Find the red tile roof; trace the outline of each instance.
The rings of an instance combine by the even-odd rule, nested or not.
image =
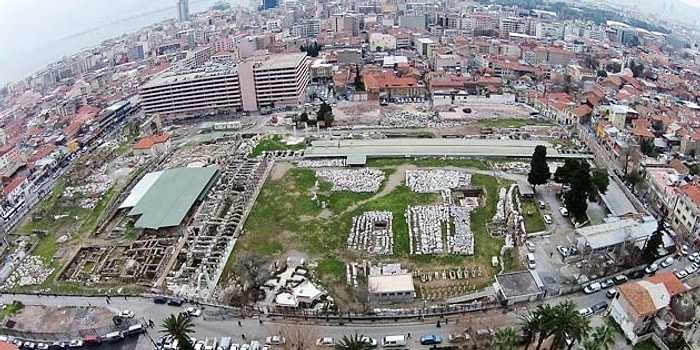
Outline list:
[[[648,281],[655,284],[664,284],[664,285],[671,296],[679,295],[685,293],[687,290],[686,286],[683,284],[673,272],[669,271],[670,272],[660,273],[648,278]]]
[[[136,150],[145,149],[149,149],[156,144],[162,143],[166,142],[169,138],[171,134],[165,134],[161,135],[147,137],[142,139],[133,146],[132,148]]]
[[[618,291],[625,299],[639,316],[646,316],[655,314],[657,310],[653,301],[646,288],[645,288],[638,283],[627,283],[618,287]]]
[[[26,178],[24,177],[15,177],[9,184],[4,187],[4,194],[6,195],[10,193],[17,188],[20,184],[26,180]]]

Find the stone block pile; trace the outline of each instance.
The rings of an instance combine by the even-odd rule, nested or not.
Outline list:
[[[468,186],[471,184],[471,174],[465,172],[452,170],[440,170],[406,170],[406,184],[412,191],[420,193],[437,193],[445,190]]]
[[[332,184],[331,191],[342,192],[377,192],[385,178],[383,171],[377,169],[367,168],[361,169],[325,169],[317,170],[316,174],[318,178],[324,179]]]
[[[55,268],[48,267],[45,265],[41,257],[29,255],[24,258],[3,285],[3,289],[11,289],[16,287],[36,285],[42,284],[53,272]]]
[[[406,213],[406,217],[409,231],[409,249],[412,254],[420,255],[431,254],[441,254],[446,253],[462,255],[474,255],[474,238],[470,228],[470,219],[468,207],[441,205],[439,206],[409,206]]]
[[[347,244],[348,249],[370,254],[375,255],[389,255],[393,254],[393,237],[392,224],[393,216],[390,211],[368,211],[359,216],[352,217],[352,226],[348,237]]]
[[[297,167],[302,168],[311,168],[334,167],[346,167],[346,159],[325,159],[311,160],[303,159],[296,162]]]

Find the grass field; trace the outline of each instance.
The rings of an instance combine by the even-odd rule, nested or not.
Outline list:
[[[271,138],[262,139],[249,155],[250,159],[256,157],[260,155],[265,151],[288,150],[297,150],[306,148],[306,144],[288,145],[282,142],[280,136],[276,135]]]
[[[530,119],[486,119],[480,120],[477,123],[485,127],[497,128],[501,128],[516,127],[514,128],[522,127],[528,125],[553,125],[550,121],[546,120]]]
[[[531,233],[544,231],[546,228],[542,214],[540,212],[536,202],[533,200],[529,200],[521,199],[521,204],[524,223],[526,232]]]
[[[311,193],[316,182],[315,173],[310,169],[292,168],[279,180],[267,179],[251,212],[221,280],[227,280],[231,273],[230,268],[238,252],[255,251],[262,254],[276,257],[288,251],[300,251],[311,255],[318,263],[317,273],[326,286],[339,284],[338,288],[344,288],[345,262],[362,260],[399,262],[408,266],[430,269],[478,264],[489,269],[488,275],[498,271],[491,267],[491,257],[499,255],[504,239],[488,235],[487,226],[495,214],[499,188],[510,184],[486,175],[472,174],[472,185],[483,187],[486,193],[484,205],[471,213],[471,226],[475,236],[475,256],[413,256],[409,255],[408,227],[404,216],[407,205],[423,205],[439,202],[439,194],[423,194],[412,192],[402,183],[386,195],[366,201],[377,194],[369,193],[330,192],[330,184],[320,180],[317,192],[318,199],[328,203],[327,209],[322,209],[317,202],[311,200]],[[352,223],[352,217],[371,210],[391,211],[393,215],[394,247],[393,257],[377,257],[361,256],[346,249],[346,239]],[[395,166],[408,163],[426,167],[459,166],[483,169],[487,167],[482,161],[469,159],[451,161],[443,160],[428,160],[408,161],[404,159],[388,160],[370,160],[371,166],[383,168],[388,174],[396,171]],[[515,256],[505,256],[504,263],[507,271],[520,269],[520,263]]]

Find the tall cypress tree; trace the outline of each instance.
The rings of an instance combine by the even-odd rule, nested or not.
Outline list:
[[[550,177],[551,176],[548,164],[546,158],[546,147],[542,145],[537,145],[535,149],[531,159],[531,167],[530,171],[528,175],[528,181],[533,187],[545,184]]]

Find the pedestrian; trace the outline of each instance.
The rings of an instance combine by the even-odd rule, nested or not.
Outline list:
[[[110,300],[108,297],[106,300],[107,305],[108,304],[110,304]]]
[[[244,334],[242,334],[242,339],[245,340],[246,338]]]
[[[259,319],[259,324],[262,325],[263,325],[263,320],[261,319]]]
[[[152,329],[154,326],[154,321],[151,319],[149,319],[149,325]]]
[[[124,295],[125,302],[126,301],[128,300],[126,295]]]
[[[446,326],[449,322],[449,318],[446,318],[445,321]]]
[[[242,327],[242,323],[239,319],[238,324],[239,325],[237,326]]]
[[[411,333],[409,333],[411,332],[407,333],[407,338],[410,339],[411,339]]]
[[[552,258],[553,254],[553,252],[550,252],[550,258]]]
[[[436,327],[439,328],[441,327],[441,324],[439,319],[436,324]]]

